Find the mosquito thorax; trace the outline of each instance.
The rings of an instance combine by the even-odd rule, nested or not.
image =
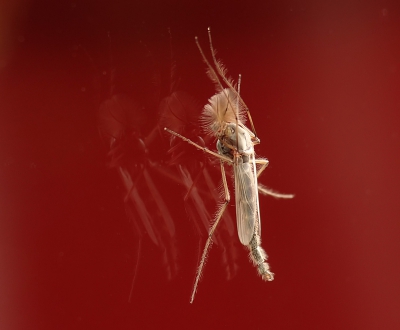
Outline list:
[[[219,139],[223,141],[222,143],[228,146],[231,146],[231,149],[235,149],[241,154],[245,153],[248,154],[254,152],[253,144],[250,135],[247,130],[243,128],[240,124],[236,126],[236,123],[228,123],[224,131],[224,135]]]

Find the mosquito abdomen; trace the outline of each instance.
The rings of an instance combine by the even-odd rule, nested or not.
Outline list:
[[[270,271],[268,263],[266,261],[268,257],[265,251],[261,246],[261,241],[260,236],[256,233],[254,233],[253,237],[248,246],[250,253],[250,258],[253,263],[257,268],[259,274],[263,280],[268,281],[273,281],[275,275]]]

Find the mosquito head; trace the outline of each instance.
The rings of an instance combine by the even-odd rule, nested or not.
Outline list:
[[[226,138],[233,141],[236,137],[236,125],[232,123],[225,126],[224,133],[223,133]]]
[[[218,137],[224,130],[227,123],[236,123],[241,124],[244,120],[244,115],[243,111],[241,107],[237,110],[236,94],[233,90],[226,88],[221,91],[213,96],[209,99],[209,103],[205,106],[202,115],[201,120],[205,133]]]

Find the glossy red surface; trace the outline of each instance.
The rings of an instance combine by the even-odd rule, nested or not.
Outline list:
[[[183,1],[152,1],[139,5],[134,1],[20,1],[3,2],[0,73],[0,214],[0,329],[11,329],[400,329],[399,237],[400,223],[400,7],[393,1],[360,2],[351,0],[328,3],[317,1],[259,1],[254,4],[225,2],[187,3]],[[296,198],[287,201],[261,197],[262,239],[276,280],[266,283],[259,278],[235,235],[227,237],[228,225],[221,225],[221,243],[213,245],[194,304],[188,304],[200,252],[205,240],[205,229],[192,220],[195,205],[184,204],[185,184],[166,175],[170,172],[167,135],[157,135],[144,154],[138,139],[148,137],[159,121],[158,104],[168,93],[170,44],[169,27],[180,86],[202,105],[214,92],[193,39],[197,35],[208,54],[206,27],[212,27],[214,45],[233,78],[242,73],[242,95],[251,110],[261,143],[255,151],[271,161],[260,181],[281,192],[296,193]],[[100,139],[97,118],[101,103],[120,92],[146,108],[124,123],[129,126],[129,138],[110,154],[107,138]],[[135,183],[154,227],[154,241],[146,229],[135,205],[125,208],[126,191],[117,170],[121,159],[134,175],[149,158],[158,166],[146,168],[155,188],[141,175]],[[157,190],[177,229],[172,237],[166,234],[165,215],[153,199]],[[193,149],[184,147],[183,161],[195,173],[203,156]],[[206,191],[205,208],[213,215],[215,205]],[[212,165],[207,165],[217,186],[220,180]],[[234,202],[228,206],[234,220]],[[168,169],[163,175],[157,168]]]

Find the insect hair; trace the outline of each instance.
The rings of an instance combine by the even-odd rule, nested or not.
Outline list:
[[[231,88],[226,88],[214,95],[208,100],[208,104],[205,105],[202,115],[200,119],[204,132],[209,135],[218,136],[219,132],[224,129],[225,124],[230,122],[233,123],[237,121],[238,124],[244,124],[246,119],[245,112],[242,106],[238,102],[238,96]]]

